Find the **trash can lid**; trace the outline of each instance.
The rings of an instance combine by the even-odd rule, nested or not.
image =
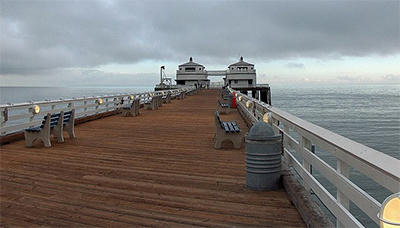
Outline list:
[[[246,139],[253,140],[272,140],[276,138],[276,137],[280,137],[280,135],[276,135],[271,125],[263,121],[258,121],[254,123],[253,124],[249,131],[246,135]]]

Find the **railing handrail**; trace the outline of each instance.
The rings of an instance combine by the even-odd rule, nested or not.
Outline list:
[[[265,114],[270,117],[269,121],[276,132],[281,132],[284,136],[283,145],[285,162],[293,167],[303,180],[303,186],[307,189],[312,189],[329,210],[337,217],[338,225],[362,227],[363,225],[349,212],[349,199],[353,202],[371,218],[374,222],[379,223],[377,216],[381,205],[378,201],[368,194],[349,179],[349,173],[350,167],[353,167],[379,184],[392,192],[400,192],[400,160],[344,137],[297,117],[277,108],[241,93],[239,91],[235,91],[237,95],[236,101],[239,109],[252,122],[262,120]],[[314,167],[337,188],[337,197],[333,196],[311,175],[311,165]],[[337,159],[337,168],[335,169],[312,152],[311,147],[314,144],[328,152]],[[296,132],[299,136],[299,141],[295,140],[289,133],[290,129]],[[293,155],[293,151],[297,152],[303,158],[303,162],[298,161]],[[246,102],[249,102],[248,107],[246,107]]]
[[[400,181],[400,160],[369,147],[330,131],[319,126],[304,120],[288,113],[275,107],[270,106],[268,110],[284,119],[288,122],[290,122],[306,131],[308,131],[314,135],[336,146],[346,152],[356,157],[374,167],[391,176],[394,180]],[[379,159],[375,159],[378,154]],[[395,191],[400,189],[399,186]]]

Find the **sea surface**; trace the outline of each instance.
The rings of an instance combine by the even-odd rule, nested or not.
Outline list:
[[[272,105],[317,125],[391,156],[400,159],[400,85],[310,85],[283,84],[279,85],[271,85]],[[152,91],[155,86],[77,86],[73,87],[0,87],[0,104],[15,103],[31,101],[55,100],[61,98],[66,99],[75,97],[108,95]],[[351,168],[350,179],[380,202],[384,200],[390,193],[354,169]],[[379,227],[374,223],[352,203],[349,208],[366,227]],[[313,174],[325,185],[332,194],[336,195],[335,188],[316,171]],[[317,148],[317,154],[321,155],[325,161],[335,167],[337,161]]]

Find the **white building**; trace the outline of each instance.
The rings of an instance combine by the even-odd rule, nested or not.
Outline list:
[[[193,62],[193,58],[191,56],[189,62],[179,65],[176,74],[176,80],[177,85],[182,85],[191,86],[197,84],[201,84],[208,87],[210,83],[209,76],[224,76],[224,85],[234,87],[256,87],[256,71],[253,64],[248,63],[243,61],[243,57],[240,58],[239,62],[229,65],[227,70],[223,70],[207,71],[203,65]]]
[[[256,86],[256,71],[253,64],[248,63],[244,61],[242,56],[239,61],[230,65],[229,66],[226,75],[225,81],[225,85],[227,85],[233,87],[251,87]]]
[[[193,62],[193,58],[191,56],[188,62],[178,66],[179,69],[177,70],[176,75],[176,80],[177,85],[182,85],[191,86],[197,84],[209,85],[209,81],[207,75],[207,71],[206,71],[204,66],[200,64]]]

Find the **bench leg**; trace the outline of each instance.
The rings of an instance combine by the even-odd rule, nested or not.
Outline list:
[[[46,148],[51,147],[51,143],[49,138],[45,139],[44,140],[42,139],[44,143],[44,145]]]
[[[241,147],[242,141],[242,137],[240,133],[234,133],[216,132],[214,136],[215,141],[214,148],[216,149],[220,149],[221,147],[222,142],[225,140],[229,140],[233,143],[233,147],[236,149],[240,149]]]
[[[234,148],[239,149],[241,148],[241,143],[242,145],[241,139],[240,137],[240,139],[230,140],[233,142],[234,146]]]
[[[67,132],[69,136],[69,138],[76,138],[76,136],[74,130],[74,124],[70,122],[68,123],[64,126],[64,131],[68,131]]]
[[[224,141],[219,138],[221,137],[216,137],[215,140],[214,148],[216,149],[220,149],[221,147],[222,141]]]
[[[36,139],[39,139],[43,141],[45,147],[51,147],[50,135],[49,134],[45,134],[45,132],[41,132],[43,131],[39,132],[35,132],[33,133],[27,132],[25,132],[25,143],[26,147],[33,147],[33,144]]]
[[[35,135],[35,134],[30,133],[26,132],[25,133],[25,143],[26,147],[33,147],[33,144],[36,139],[37,139]]]
[[[64,142],[63,130],[61,126],[61,129],[60,126],[55,126],[55,127],[51,129],[51,134],[53,134],[54,138],[57,139],[58,142]]]

